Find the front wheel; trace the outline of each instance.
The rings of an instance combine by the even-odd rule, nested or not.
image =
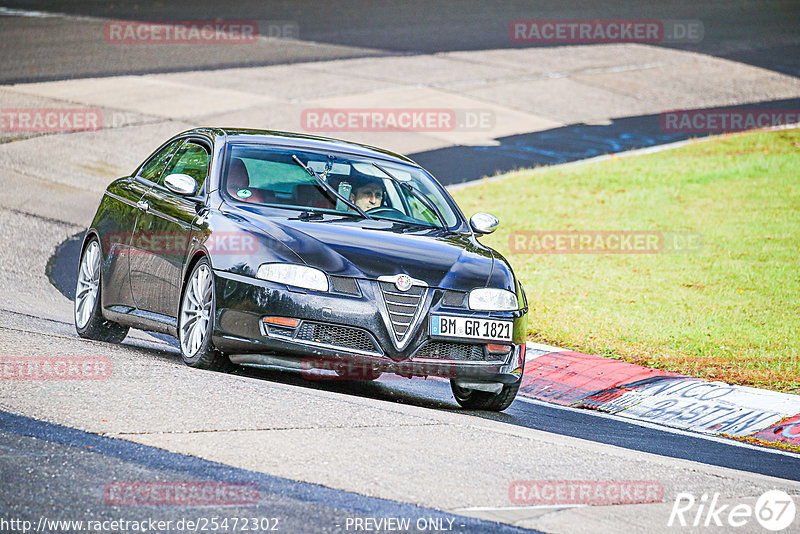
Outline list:
[[[495,393],[465,388],[458,385],[453,378],[451,381],[451,388],[456,400],[463,408],[476,410],[501,411],[509,407],[514,400],[516,396],[522,381],[518,380],[512,384],[503,384],[501,391]]]
[[[208,259],[202,258],[194,267],[184,287],[179,316],[178,332],[182,359],[189,367],[212,370],[227,370],[233,366],[228,357],[214,347],[211,338],[215,309],[215,300],[213,276]]]
[[[113,343],[120,343],[127,335],[129,328],[107,320],[102,316],[101,307],[101,251],[99,242],[96,238],[92,238],[84,249],[80,260],[74,307],[74,319],[77,333],[79,337]]]

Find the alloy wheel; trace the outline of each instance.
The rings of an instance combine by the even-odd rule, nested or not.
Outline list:
[[[97,241],[92,241],[85,250],[79,269],[78,280],[75,301],[75,320],[78,328],[85,328],[90,321],[99,291],[100,275],[100,249]]]
[[[188,357],[194,356],[202,346],[208,334],[213,302],[213,291],[212,287],[213,279],[208,265],[202,264],[193,272],[185,291],[180,319],[180,341],[183,354]]]

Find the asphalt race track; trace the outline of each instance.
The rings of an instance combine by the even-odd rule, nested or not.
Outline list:
[[[666,44],[671,47],[701,52],[793,75],[800,73],[800,57],[796,26],[800,16],[800,7],[794,1],[736,2],[623,1],[603,6],[591,1],[494,2],[490,0],[445,0],[432,6],[423,0],[401,2],[367,2],[360,0],[336,2],[248,0],[227,4],[206,0],[189,3],[142,0],[135,3],[58,0],[4,0],[4,8],[73,16],[67,19],[47,18],[6,22],[6,33],[24,26],[25,38],[6,42],[2,82],[12,82],[189,70],[238,66],[258,66],[369,55],[424,54],[460,50],[481,50],[527,46],[508,41],[508,22],[519,19],[639,19],[702,20],[705,35],[699,42]],[[201,55],[194,50],[162,51],[155,58],[151,52],[117,54],[89,31],[93,20],[247,20],[296,22],[298,39],[322,45],[309,52],[308,47],[284,48],[263,44],[254,55],[251,50],[206,50]],[[60,45],[66,37],[72,45],[66,50]]]
[[[124,441],[111,439],[6,413],[0,412],[3,429],[0,433],[0,443],[6,459],[13,458],[13,462],[4,462],[2,468],[3,480],[27,480],[15,492],[17,500],[7,500],[5,494],[0,499],[4,513],[26,515],[53,520],[55,511],[61,517],[80,517],[88,504],[103,511],[91,517],[96,521],[134,521],[173,522],[176,528],[179,520],[202,522],[203,518],[220,517],[258,518],[260,525],[265,519],[267,527],[289,532],[310,531],[320,532],[346,527],[348,518],[363,517],[386,517],[415,518],[426,523],[449,526],[461,532],[529,532],[525,530],[396,502],[373,498],[239,469]],[[143,511],[127,506],[104,506],[107,497],[103,491],[107,481],[143,477],[164,482],[192,479],[220,482],[249,484],[255,486],[258,496],[256,502],[235,506],[228,504],[204,506],[199,514],[197,506],[182,506]],[[51,488],[42,500],[39,488],[47,486]],[[54,488],[48,481],[56,477],[58,486]]]
[[[610,9],[592,2],[498,2],[489,1],[441,2],[432,11],[424,1],[398,3],[340,2],[271,2],[245,1],[229,6],[207,1],[193,2],[190,11],[179,2],[138,2],[133,6],[123,3],[95,5],[91,2],[6,0],[7,9],[70,15],[39,17],[16,17],[5,20],[7,40],[0,83],[16,83],[91,76],[108,76],[286,64],[347,58],[429,54],[452,51],[512,48],[526,45],[508,41],[507,23],[522,18],[561,19],[634,19],[701,20],[705,34],[700,42],[663,44],[676,49],[695,51],[796,76],[800,75],[800,45],[796,44],[800,7],[793,1],[754,3],[692,5],[681,2],[618,2]],[[652,116],[618,118],[608,125],[583,124],[502,138],[499,146],[464,146],[412,153],[412,157],[445,183],[458,183],[509,170],[570,161],[688,138],[690,134],[664,134]],[[302,41],[263,41],[254,47],[234,46],[201,49],[187,45],[170,49],[146,47],[120,52],[95,37],[94,29],[108,19],[137,20],[231,19],[260,21],[267,35],[271,24],[288,23],[297,27],[291,36]],[[797,109],[797,99],[762,103],[765,109]],[[59,44],[66,39],[72,44],[66,51]]]
[[[556,164],[680,141],[707,134],[664,132],[659,115],[670,109],[796,110],[800,107],[800,4],[792,1],[683,3],[650,1],[616,3],[611,7],[593,2],[454,1],[372,2],[363,1],[121,2],[6,0],[0,2],[0,108],[92,107],[109,119],[97,132],[0,132],[0,344],[3,357],[71,357],[103,360],[114,370],[105,380],[0,382],[0,532],[22,531],[2,521],[28,520],[42,532],[82,531],[44,520],[173,521],[160,531],[199,531],[184,522],[212,518],[259,517],[282,532],[701,532],[727,529],[668,527],[676,495],[719,496],[719,504],[756,506],[760,494],[773,489],[800,496],[800,455],[522,398],[501,414],[461,410],[445,380],[404,379],[387,374],[375,382],[305,379],[293,371],[239,368],[228,375],[186,368],[171,337],[133,331],[120,346],[78,339],[71,319],[80,240],[107,182],[127,172],[170,135],[201,124],[302,128],[301,110],[326,107],[441,106],[489,111],[495,123],[484,131],[329,134],[406,152],[448,185],[521,168]],[[507,26],[515,19],[645,19],[702,21],[705,36],[696,42],[535,46],[510,41]],[[289,38],[265,38],[250,46],[112,46],[100,36],[108,20],[201,20],[256,20],[262,29],[289,28]],[[573,481],[657,481],[664,496],[654,502],[597,506],[514,502],[511,490],[520,481]],[[109,486],[188,483],[254,487],[258,496],[252,501],[131,505],[108,500]],[[764,532],[754,519],[736,532]],[[785,532],[800,532],[800,518]]]

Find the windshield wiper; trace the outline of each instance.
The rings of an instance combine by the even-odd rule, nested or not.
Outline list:
[[[325,215],[335,216],[337,218],[327,219],[328,222],[358,219],[362,218],[358,213],[352,212],[336,212],[304,209],[297,217],[297,219],[305,221],[309,220],[318,221],[326,221]]]
[[[333,194],[338,199],[342,201],[347,205],[355,210],[363,217],[367,219],[374,219],[368,215],[359,207],[348,199],[338,193],[339,192],[335,189],[318,175],[313,169],[303,163],[297,156],[293,154],[292,158],[295,163],[300,166],[322,186],[327,191]]]
[[[385,174],[395,183],[410,193],[416,198],[437,217],[440,225],[443,229],[447,229],[443,216],[437,207],[432,203],[420,192],[410,184],[402,181],[397,178],[376,162],[371,163]]]
[[[300,220],[321,220],[325,218],[322,213],[318,211],[312,210],[304,210],[296,217]]]

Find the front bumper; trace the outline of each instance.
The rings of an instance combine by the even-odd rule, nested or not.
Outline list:
[[[329,369],[348,376],[369,375],[371,371],[392,373],[404,376],[437,376],[500,383],[515,383],[521,376],[524,365],[527,310],[512,312],[480,313],[448,303],[444,289],[426,288],[420,302],[419,320],[414,324],[403,343],[398,343],[387,316],[378,282],[360,279],[346,293],[334,291],[325,293],[303,290],[218,270],[215,274],[216,317],[213,341],[216,347],[230,355],[231,361],[243,365],[292,367],[310,372],[314,369]],[[443,339],[430,336],[429,316],[434,313],[512,321],[512,339],[507,352],[489,352],[486,341],[452,338]],[[267,324],[261,320],[266,316],[298,319],[296,327]]]

